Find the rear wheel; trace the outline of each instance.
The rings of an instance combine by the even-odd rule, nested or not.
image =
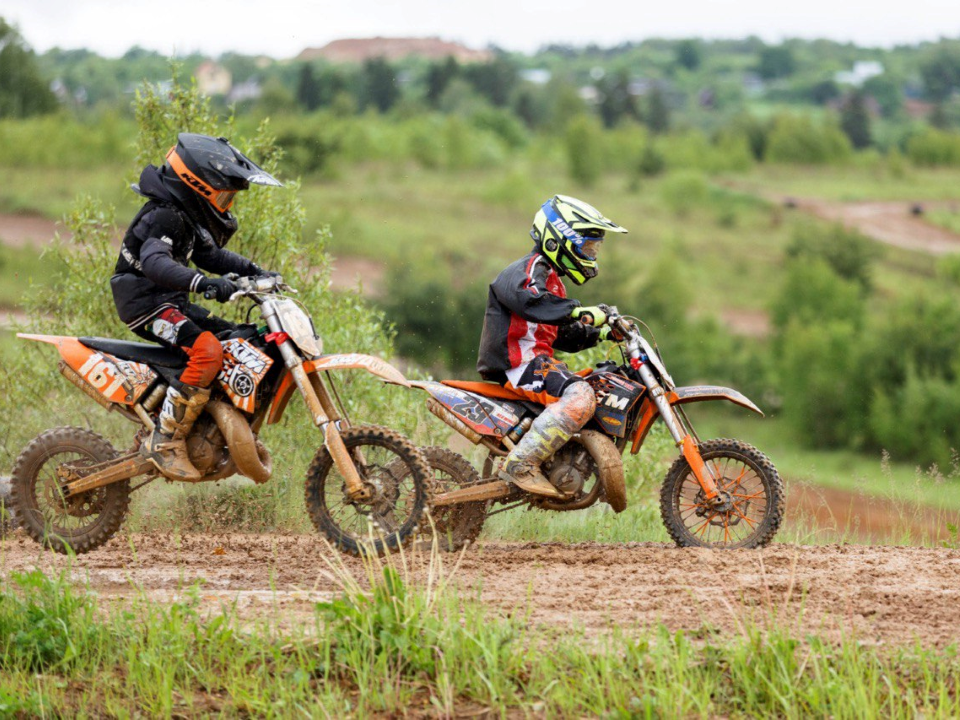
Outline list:
[[[723,502],[719,507],[707,501],[699,484],[685,458],[678,458],[667,473],[661,492],[661,515],[667,530],[678,546],[687,547],[693,546],[723,548],[756,548],[768,544],[777,532],[783,519],[785,500],[783,483],[771,461],[756,448],[736,440],[716,439],[700,444],[701,457],[714,472]]]
[[[371,553],[380,554],[397,549],[408,542],[421,524],[430,499],[431,474],[428,464],[415,445],[395,431],[376,426],[355,426],[341,431],[342,439],[363,481],[371,491],[371,499],[361,502],[349,499],[345,482],[326,447],[319,449],[308,471],[305,492],[307,511],[315,527],[341,551],[356,555]]]
[[[95,489],[71,498],[64,498],[61,487],[72,472],[117,458],[117,452],[105,438],[89,430],[73,427],[62,427],[43,432],[20,453],[13,470],[11,489],[11,508],[14,519],[34,540],[60,553],[74,552],[80,554],[96,549],[108,541],[119,529],[127,513],[130,493],[129,479]]]
[[[422,528],[424,535],[436,534],[439,549],[449,552],[457,551],[475,542],[481,533],[487,515],[488,501],[475,501],[435,508],[432,512],[433,525],[432,529],[426,525]],[[463,456],[447,449],[433,446],[421,449],[433,473],[435,493],[444,493],[479,483],[481,478],[474,467]]]

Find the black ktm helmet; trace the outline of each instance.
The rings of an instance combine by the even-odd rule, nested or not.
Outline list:
[[[228,211],[237,192],[246,189],[252,184],[282,186],[280,182],[253,162],[230,144],[227,139],[189,133],[179,133],[177,144],[166,154],[166,166],[198,195],[206,199],[217,211],[224,213]]]

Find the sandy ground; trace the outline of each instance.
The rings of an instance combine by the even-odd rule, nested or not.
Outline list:
[[[847,635],[869,644],[907,644],[916,641],[943,647],[960,639],[955,610],[960,599],[960,550],[901,547],[775,545],[761,551],[710,551],[647,543],[612,545],[515,544],[487,543],[468,550],[451,578],[458,590],[502,614],[528,613],[533,623],[549,627],[581,626],[597,634],[617,626],[630,631],[663,621],[672,630],[737,634],[746,620],[790,628],[801,636],[813,632],[834,639]],[[301,535],[135,535],[119,537],[100,550],[72,560],[40,549],[17,531],[0,548],[0,572],[41,568],[48,572],[68,570],[76,580],[112,603],[138,597],[165,604],[182,598],[198,584],[201,607],[214,613],[225,604],[234,605],[242,619],[282,617],[284,623],[300,623],[312,618],[313,604],[338,592],[338,586],[324,573],[330,552],[317,537]],[[364,576],[361,562],[348,558],[345,565],[358,576]],[[414,577],[423,577],[422,564],[412,559]],[[445,555],[447,570],[453,570],[457,557]]]
[[[904,202],[833,202],[815,199],[796,199],[796,207],[828,221],[839,222],[881,242],[898,247],[925,252],[936,256],[960,252],[960,235],[924,220],[922,216],[914,216],[911,211],[914,203]],[[955,205],[950,203],[922,203],[927,208]]]

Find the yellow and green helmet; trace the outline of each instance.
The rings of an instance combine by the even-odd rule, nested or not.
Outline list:
[[[579,286],[598,274],[597,251],[607,232],[618,233],[628,233],[626,229],[608,219],[592,206],[578,199],[563,195],[556,195],[544,203],[534,218],[531,234],[537,245],[538,250],[548,259],[560,275],[566,275]]]

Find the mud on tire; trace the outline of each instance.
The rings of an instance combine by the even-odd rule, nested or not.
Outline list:
[[[16,526],[13,520],[11,502],[11,478],[0,476],[0,539],[8,533],[12,531]]]
[[[661,491],[661,516],[668,532],[677,545],[682,547],[755,548],[767,545],[778,531],[783,519],[785,504],[785,495],[783,483],[773,463],[755,447],[733,439],[715,439],[701,443],[700,450],[704,461],[722,473],[721,485],[728,491],[734,504],[727,512],[715,512],[700,505],[699,486],[685,458],[679,457],[667,472]],[[750,485],[743,487],[744,479],[750,479]],[[738,528],[741,532],[735,535],[730,528]]]
[[[432,512],[433,525],[425,524],[421,529],[424,535],[436,534],[439,550],[453,552],[475,542],[481,533],[487,514],[488,501],[477,501],[435,508]],[[480,477],[473,465],[459,454],[441,447],[432,446],[421,449],[433,472],[435,493],[447,492],[480,482]]]
[[[10,504],[14,521],[39,543],[60,553],[74,552],[80,554],[96,549],[108,541],[119,529],[127,514],[130,493],[129,480],[118,482],[81,494],[73,501],[63,500],[57,485],[56,470],[62,464],[94,465],[117,458],[117,453],[111,444],[99,434],[78,427],[60,427],[43,432],[27,445],[18,457],[12,473],[11,498]]]
[[[351,457],[363,457],[367,463],[366,470],[359,468],[363,479],[378,486],[382,492],[377,501],[367,505],[351,503],[329,451],[324,446],[318,451],[307,472],[305,495],[307,511],[314,526],[339,550],[353,555],[382,554],[407,544],[425,520],[424,515],[431,500],[432,473],[422,454],[414,444],[395,431],[377,426],[368,425],[346,428],[340,434]],[[402,487],[408,487],[409,493],[404,497],[400,497]]]

